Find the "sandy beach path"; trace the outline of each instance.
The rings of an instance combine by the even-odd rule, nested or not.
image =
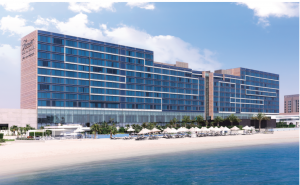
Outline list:
[[[193,138],[165,139],[140,141],[130,140],[121,140],[99,139],[52,141],[27,143],[15,142],[4,146],[0,146],[0,162],[1,166],[0,171],[0,179],[8,177],[12,175],[18,175],[30,172],[36,172],[53,168],[58,168],[63,166],[76,165],[89,162],[136,157],[148,155],[162,154],[174,152],[179,152],[191,150],[204,150],[216,148],[235,147],[268,144],[282,143],[299,142],[299,131],[282,131],[271,134],[261,134],[249,135],[227,136],[207,137]]]

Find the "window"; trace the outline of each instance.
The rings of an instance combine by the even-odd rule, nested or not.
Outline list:
[[[98,81],[91,81],[91,86],[95,86],[104,87],[104,82]]]
[[[95,74],[91,74],[91,78],[94,79],[98,79],[103,80],[104,79],[104,75]]]
[[[144,103],[144,98],[136,98],[136,102],[140,103]]]
[[[62,39],[57,38],[53,38],[53,43],[57,44],[64,45],[64,40]]]
[[[106,52],[111,53],[119,54],[118,53],[118,49],[107,47],[106,48]]]
[[[164,105],[165,104],[169,104],[169,100],[163,100]]]
[[[156,79],[160,80],[161,79],[161,75],[154,75],[154,79]]]
[[[77,50],[75,49],[70,48],[66,48],[66,53],[69,54],[77,55]]]
[[[46,61],[40,61],[39,59],[38,64],[38,66],[41,66],[50,67],[50,62]]]
[[[50,45],[40,44],[38,44],[38,49],[41,50],[50,51]]]
[[[136,85],[136,89],[139,90],[144,90],[144,86],[142,85]]]
[[[38,86],[38,90],[50,90],[50,86],[49,85],[39,84]]]
[[[69,85],[73,84],[71,85],[77,85],[77,80],[73,79],[66,79],[66,84],[71,84]]]
[[[50,69],[46,69],[38,68],[38,74],[41,74],[50,75],[51,71]]]
[[[153,80],[145,80],[146,84],[152,85],[153,84]]]
[[[106,59],[111,60],[118,61],[118,56],[113,55],[109,55],[107,54],[105,55]]]
[[[62,101],[52,101],[52,106],[63,107],[64,106],[64,102]]]
[[[161,99],[154,99],[154,103],[159,103],[160,104],[161,103]]]
[[[129,109],[133,109],[134,108],[134,104],[126,104],[126,108]]]
[[[107,73],[114,74],[119,74],[119,70],[115,69],[113,69],[107,68],[106,71],[107,69]]]
[[[140,59],[136,59],[136,64],[140,64],[143,65],[144,64],[144,60]]]
[[[111,89],[106,89],[106,94],[119,94],[119,90]]]
[[[40,76],[38,78],[38,82],[41,82],[50,83],[50,77],[46,77]]]
[[[151,74],[145,74],[145,78],[152,78],[154,76]]]
[[[95,45],[91,44],[91,49],[93,50],[100,51],[104,51],[104,47],[102,46]]]
[[[140,83],[143,84],[144,82],[144,80],[142,79],[136,79],[136,83]]]
[[[126,102],[135,102],[134,99],[134,98],[127,97],[126,100]]]
[[[64,80],[66,79],[60,78],[56,78],[52,77],[52,83],[64,84]]]
[[[71,64],[66,64],[66,69],[77,70],[77,65]]]
[[[96,72],[104,73],[104,68],[100,67],[91,67],[91,71]]]
[[[145,63],[145,65],[152,66],[153,66],[153,61],[150,61],[146,60]]]
[[[89,49],[89,45],[90,44],[86,43],[79,42],[78,45],[79,43],[79,48]]]
[[[104,59],[104,54],[101,53],[91,52],[91,57],[97,58]]]
[[[136,96],[144,96],[144,92],[136,92]]]
[[[66,107],[76,107],[77,105],[77,103],[75,102],[68,102],[67,100],[66,105]]]
[[[133,63],[135,63],[135,59],[134,58],[130,58],[126,57],[126,62]]]
[[[52,49],[53,53],[54,52],[64,53],[64,48],[63,47],[53,46]]]
[[[38,98],[50,98],[50,93],[43,93],[39,92],[38,94]]]
[[[88,102],[78,102],[78,107],[89,107],[89,106]]]
[[[129,56],[135,56],[135,52],[131,51],[126,51],[126,55]]]
[[[104,101],[104,96],[102,96],[92,95],[91,98],[91,100]]]
[[[136,77],[140,77],[143,78],[144,77],[144,73],[136,72]]]
[[[77,42],[68,40],[66,40],[66,45],[68,46],[77,47]]]
[[[64,71],[58,70],[52,70],[52,75],[57,76],[64,76]]]
[[[89,57],[89,51],[82,50],[78,50],[78,55],[83,56]]]
[[[135,73],[131,71],[126,71],[126,76],[135,76]]]
[[[64,61],[64,55],[54,54],[52,54],[52,59],[55,60]]]
[[[119,108],[119,104],[113,103],[107,103],[106,106],[106,108]]]
[[[38,58],[50,59],[50,54],[49,53],[39,52],[38,53]]]
[[[135,85],[127,84],[126,83],[126,88],[129,89],[135,89]]]
[[[89,88],[85,87],[78,87],[78,92],[81,93],[89,93]]]
[[[145,99],[145,103],[153,103],[153,99],[147,98]]]
[[[77,87],[69,86],[67,86],[66,89],[67,92],[77,92]]]
[[[76,100],[77,99],[77,95],[75,94],[66,94],[66,99],[72,99]]]
[[[169,80],[169,76],[163,76],[163,80]]]
[[[88,86],[89,85],[89,81],[85,80],[78,80],[79,84],[79,85],[83,85]]]
[[[143,58],[144,58],[144,54],[142,53],[136,52],[136,57]]]
[[[153,55],[149,54],[146,54],[145,57],[147,59],[153,59]]]
[[[64,99],[64,94],[58,93],[52,93],[52,98],[57,99]]]
[[[149,72],[153,72],[153,68],[149,67],[145,67],[145,71]]]
[[[106,75],[106,80],[115,81],[119,81],[119,77],[118,76],[114,76]]]
[[[106,101],[119,101],[119,97],[115,96],[106,96]]]
[[[110,87],[119,88],[119,84],[118,83],[106,82],[106,87]]]
[[[136,66],[132,65],[127,64],[126,67],[126,69],[129,69],[134,70],[136,68],[134,67]]]
[[[69,77],[77,77],[77,72],[66,71],[66,76]]]
[[[145,86],[145,90],[147,90],[152,91],[153,89],[153,87],[151,86]]]
[[[62,86],[52,85],[52,91],[64,91],[64,86]]]
[[[55,68],[59,68],[64,69],[64,63],[62,63],[52,62],[52,67]]]
[[[127,82],[134,83],[135,81],[135,79],[133,78],[127,78]]]
[[[89,100],[89,95],[78,95],[79,100]]]
[[[38,41],[45,42],[51,43],[50,42],[50,37],[43,36],[39,35],[38,37]]]
[[[38,106],[50,106],[50,101],[40,101],[39,99],[38,104]]]
[[[161,85],[161,81],[154,81],[154,84],[157,85]]]
[[[144,67],[142,66],[136,66],[136,70],[140,71],[144,71]]]
[[[77,62],[77,57],[66,56],[66,61],[71,62]]]
[[[119,68],[119,63],[115,62],[106,61],[106,66]]]
[[[126,91],[126,95],[133,96],[135,96],[135,92],[133,91]]]

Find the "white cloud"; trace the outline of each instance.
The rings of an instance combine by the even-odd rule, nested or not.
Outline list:
[[[121,25],[116,28],[107,28],[107,25],[101,23],[98,28],[94,28],[89,26],[91,23],[88,19],[87,15],[80,13],[66,21],[67,22],[63,22],[53,19],[44,19],[40,22],[48,21],[48,23],[53,25],[57,30],[59,32],[65,34],[109,42],[124,45],[150,50],[154,50],[155,61],[160,62],[164,62],[173,64],[177,61],[180,61],[189,63],[189,67],[196,70],[212,70],[219,69],[222,65],[214,59],[215,53],[207,49],[202,50],[193,46],[190,44],[177,37],[169,35],[163,35],[153,36],[144,31],[125,25]]]
[[[0,45],[0,73],[2,78],[8,79],[10,80],[2,80],[1,83],[1,87],[0,96],[0,108],[19,108],[20,106],[20,52],[20,48],[19,46],[13,47],[9,45],[5,44]]]
[[[32,26],[26,26],[26,20],[22,18],[17,15],[14,17],[12,17],[8,15],[9,16],[3,17],[1,18],[0,23],[0,30],[4,31],[3,32],[3,33],[8,32],[12,33],[10,34],[12,35],[16,34],[22,36],[24,36],[33,31],[37,29]]]
[[[26,2],[20,2],[14,3],[16,2],[11,3],[5,2],[0,2],[0,5],[4,7],[5,9],[5,10],[9,11],[22,12],[27,12],[25,11],[33,10],[33,7],[30,6],[30,3]]]
[[[125,5],[132,7],[130,8],[136,7],[144,9],[148,9],[151,10],[155,9],[155,8],[154,4],[153,4],[146,2],[129,2]]]
[[[275,17],[289,17],[287,18],[294,17],[298,17],[299,15],[299,3],[295,3],[275,2],[249,2],[251,1],[247,2],[237,3],[237,4],[246,6],[250,9],[254,10],[254,15],[258,17],[259,18],[258,23],[264,26],[269,26],[270,24],[267,18],[272,16]]]
[[[105,2],[101,1],[102,2],[81,2],[83,3],[70,2],[68,7],[71,11],[78,12],[82,12],[91,13],[93,11],[97,12],[103,9],[106,9],[111,11],[115,11],[114,7],[113,6],[114,2],[110,2],[106,1]]]

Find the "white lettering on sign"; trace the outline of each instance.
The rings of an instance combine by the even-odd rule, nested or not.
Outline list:
[[[29,57],[33,56],[35,53],[34,39],[32,39],[29,43],[26,38],[23,42],[22,47],[22,60],[27,59]]]

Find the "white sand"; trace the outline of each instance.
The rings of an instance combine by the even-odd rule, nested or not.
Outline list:
[[[0,178],[4,178],[13,175],[18,175],[30,172],[36,172],[53,168],[58,168],[63,166],[76,165],[83,163],[105,160],[118,159],[148,155],[159,154],[192,150],[204,150],[216,148],[233,147],[267,144],[299,142],[299,131],[282,131],[271,134],[261,134],[249,135],[227,136],[191,138],[173,139],[166,139],[139,141],[131,140],[90,139],[84,140],[75,140],[53,141],[27,143],[13,142],[10,145],[0,146]]]

